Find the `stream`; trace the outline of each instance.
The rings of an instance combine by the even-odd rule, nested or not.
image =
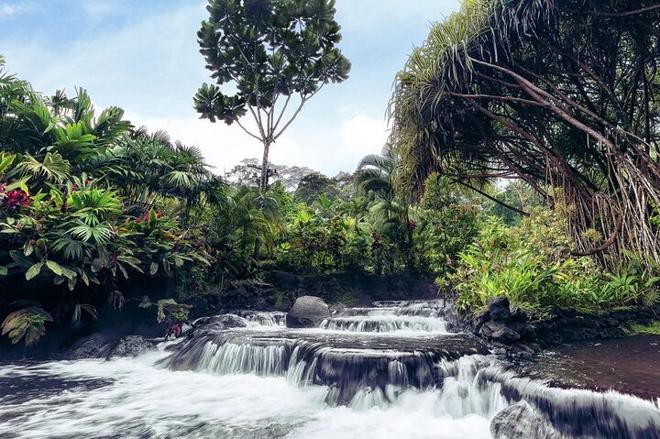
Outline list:
[[[475,337],[447,332],[440,302],[378,302],[372,307],[348,308],[323,321],[316,329],[286,329],[282,313],[242,313],[246,327],[225,329],[210,324],[194,330],[190,337],[160,344],[159,349],[135,358],[46,362],[0,365],[0,437],[4,439],[23,438],[329,438],[404,438],[473,439],[497,437],[541,438],[660,438],[660,395],[656,394],[657,381],[636,396],[614,391],[597,392],[585,389],[551,387],[540,380],[517,375]],[[552,358],[574,358],[573,367],[552,369],[566,372],[585,359],[577,352],[560,352]],[[651,384],[659,372],[652,364],[643,377]],[[618,376],[603,381],[604,388],[617,388]]]

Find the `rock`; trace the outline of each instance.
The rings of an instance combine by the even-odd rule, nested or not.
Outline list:
[[[518,341],[521,337],[519,333],[512,329],[508,327],[504,326],[504,327],[494,332],[491,336],[492,341],[509,345],[514,343]]]
[[[145,353],[155,347],[156,343],[142,336],[134,335],[130,335],[121,338],[117,344],[113,347],[107,357],[107,358],[116,357],[135,357]]]
[[[329,306],[321,298],[313,296],[302,296],[297,299],[287,314],[286,321],[287,327],[293,328],[316,327],[324,319],[330,317],[330,313]]]
[[[508,298],[501,296],[490,301],[488,307],[488,312],[489,310],[491,320],[497,322],[506,322],[511,318],[510,304]]]
[[[491,422],[490,429],[491,434],[494,439],[527,439],[531,438],[540,439],[568,439],[558,432],[546,418],[526,402],[522,401],[503,410],[495,416]]]
[[[68,360],[74,360],[96,358],[106,358],[111,352],[118,340],[117,337],[101,333],[94,333],[75,342],[63,355],[63,359]]]
[[[529,319],[529,317],[525,311],[521,309],[516,309],[515,311],[511,313],[509,320],[510,322],[523,323],[527,322]]]
[[[478,334],[484,324],[490,320],[491,318],[490,312],[487,310],[477,315],[473,318],[472,323],[472,325],[474,329],[474,334]]]
[[[224,314],[215,316],[205,317],[198,319],[192,323],[193,328],[196,328],[210,326],[218,327],[218,329],[227,329],[239,327],[246,327],[247,323],[245,319],[236,315],[232,314]]]
[[[193,329],[193,328],[192,324],[187,323],[183,323],[181,326],[181,335],[185,335],[186,334],[191,330]]]
[[[479,335],[489,340],[500,343],[507,344],[512,344],[521,338],[520,334],[516,331],[510,328],[503,323],[493,322],[495,321],[489,321],[482,326],[479,332]]]
[[[219,315],[200,318],[192,322],[192,328],[186,332],[187,338],[192,338],[202,332],[211,331],[220,331],[229,329],[246,327],[247,323],[246,319],[233,314],[222,314],[224,315]]]
[[[521,339],[527,340],[531,340],[535,338],[536,334],[536,326],[531,323],[521,323],[516,322],[508,324],[508,327],[516,331],[520,335]]]

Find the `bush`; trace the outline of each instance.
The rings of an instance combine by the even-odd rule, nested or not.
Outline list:
[[[446,278],[458,294],[456,302],[459,309],[474,312],[485,308],[489,301],[498,296],[506,296],[513,306],[525,310],[535,317],[546,317],[553,308],[573,309],[585,312],[596,312],[610,308],[637,305],[649,305],[656,302],[658,278],[631,263],[626,264],[614,273],[607,273],[601,270],[591,258],[572,256],[570,241],[565,232],[567,226],[560,212],[537,208],[516,227],[506,227],[500,219],[490,217],[482,226],[475,241],[461,255],[458,270]]]

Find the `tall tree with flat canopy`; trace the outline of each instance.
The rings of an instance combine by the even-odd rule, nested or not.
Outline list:
[[[214,122],[219,119],[229,125],[236,123],[249,135],[263,143],[263,155],[260,182],[261,191],[268,188],[268,159],[271,146],[291,124],[306,103],[328,83],[338,83],[347,79],[351,65],[336,46],[341,39],[340,26],[335,20],[335,0],[209,0],[208,10],[210,17],[202,22],[197,38],[215,84],[203,84],[194,98],[195,107],[202,117]],[[241,119],[248,112],[257,124],[255,129],[246,125]]]

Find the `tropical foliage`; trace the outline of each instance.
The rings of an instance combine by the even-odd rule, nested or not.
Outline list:
[[[149,134],[143,129],[135,129],[123,117],[123,111],[115,106],[96,114],[86,92],[80,89],[72,99],[61,92],[50,98],[37,93],[26,83],[0,70],[0,249],[0,283],[12,285],[13,295],[23,292],[26,298],[43,300],[43,305],[35,304],[25,307],[22,300],[9,305],[10,312],[3,323],[3,330],[16,342],[25,337],[26,344],[33,344],[44,331],[44,324],[53,320],[52,315],[76,322],[85,316],[96,319],[96,311],[90,302],[98,300],[98,295],[105,295],[118,309],[126,302],[122,289],[132,280],[142,277],[172,277],[194,265],[211,263],[205,243],[196,238],[200,235],[189,223],[199,207],[213,201],[220,182],[211,175],[196,149],[173,143],[162,133]],[[34,294],[45,287],[49,294]],[[58,311],[47,313],[41,306]]]
[[[616,307],[649,306],[659,302],[658,290],[660,279],[638,262],[630,262],[612,274],[604,271],[590,258],[572,256],[573,242],[564,234],[566,217],[557,211],[536,208],[518,226],[506,227],[501,220],[494,217],[487,219],[479,230],[476,240],[461,253],[457,270],[446,278],[458,293],[457,304],[460,309],[475,311],[483,309],[492,298],[506,296],[514,306],[525,310],[538,317],[543,317],[555,309],[574,309],[586,312],[596,312]]]
[[[649,267],[660,262],[660,230],[653,221],[660,198],[658,83],[659,42],[657,28],[660,8],[654,0],[559,0],[464,0],[460,12],[433,27],[424,45],[414,51],[398,79],[393,101],[394,125],[392,140],[401,158],[404,178],[419,193],[426,176],[436,171],[464,185],[468,181],[516,178],[524,181],[552,205],[558,192],[573,207],[566,226],[575,243],[574,254],[596,255],[602,264],[612,260],[604,254],[616,255],[615,261],[629,259],[630,255],[639,255]],[[558,187],[563,190],[553,193],[547,189]]]
[[[472,313],[482,309],[492,297],[503,296],[538,318],[562,307],[594,312],[609,308],[656,305],[660,299],[660,185],[658,139],[658,6],[649,0],[586,1],[512,0],[464,0],[461,12],[434,26],[424,46],[415,50],[398,78],[393,103],[393,133],[382,153],[365,156],[354,171],[330,178],[305,167],[269,165],[269,148],[324,84],[346,80],[350,65],[337,48],[341,31],[334,19],[334,1],[209,0],[209,16],[197,36],[215,84],[203,86],[195,97],[195,110],[212,121],[238,124],[249,111],[258,131],[243,128],[264,144],[263,160],[246,159],[222,179],[211,172],[198,149],[171,140],[167,134],[133,126],[116,106],[97,112],[83,89],[68,97],[62,90],[50,97],[35,92],[29,84],[7,73],[0,58],[0,268],[2,331],[13,343],[35,344],[50,326],[99,319],[98,307],[106,303],[119,310],[129,302],[154,311],[157,321],[170,325],[190,318],[192,299],[221,306],[236,284],[264,285],[271,270],[297,275],[348,272],[377,276],[408,272],[435,280],[440,293],[455,293],[458,308]]]

